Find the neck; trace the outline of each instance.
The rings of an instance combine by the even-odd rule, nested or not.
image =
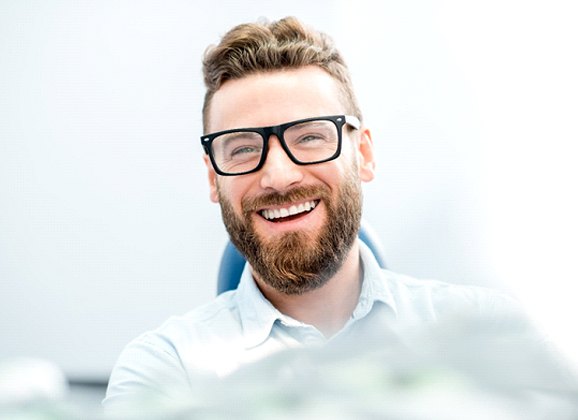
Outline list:
[[[278,291],[256,278],[257,284],[264,296],[281,312],[297,320],[314,326],[327,337],[331,337],[341,329],[350,317],[358,302],[361,287],[362,271],[359,254],[359,244],[357,239],[349,252],[342,266],[336,274],[320,288],[305,293],[301,295],[288,295]]]

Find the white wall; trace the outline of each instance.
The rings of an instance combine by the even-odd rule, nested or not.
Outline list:
[[[274,2],[112,1],[0,1],[0,359],[17,355],[37,356],[52,360],[73,376],[106,377],[124,344],[139,333],[156,326],[173,313],[182,313],[212,298],[219,256],[226,240],[217,206],[209,202],[199,142],[202,87],[200,60],[203,50],[234,24],[264,16],[276,18],[292,14],[333,35],[349,61],[368,125],[372,128],[379,161],[377,180],[366,187],[366,217],[383,238],[390,267],[396,271],[455,282],[497,286],[515,292],[559,338],[567,331],[576,271],[572,263],[576,248],[574,144],[578,69],[571,52],[577,33],[571,3],[551,2],[547,8],[520,2],[486,2],[466,8],[462,2],[433,2],[311,1]],[[577,345],[567,338],[566,348]]]

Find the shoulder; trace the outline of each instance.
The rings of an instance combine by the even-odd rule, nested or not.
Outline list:
[[[241,322],[234,290],[220,295],[213,300],[181,315],[171,317],[157,328],[146,332],[134,339],[129,345],[147,344],[169,352],[178,352],[180,346],[189,347],[191,343],[205,340],[212,336],[234,331],[241,326]]]
[[[149,395],[155,395],[171,399],[177,398],[184,392],[188,392],[191,385],[191,374],[197,375],[210,374],[211,362],[217,361],[215,349],[222,349],[222,343],[229,340],[233,341],[241,335],[241,326],[234,292],[227,292],[208,303],[180,316],[173,316],[156,329],[145,332],[134,339],[123,349],[112,371],[104,405],[111,407],[120,404],[129,403]]]
[[[432,320],[455,315],[463,316],[468,315],[487,318],[507,318],[523,316],[522,306],[511,296],[501,290],[487,287],[451,283],[430,279],[417,279],[410,276],[395,273],[384,269],[382,274],[394,298],[398,313],[415,315],[416,312]]]

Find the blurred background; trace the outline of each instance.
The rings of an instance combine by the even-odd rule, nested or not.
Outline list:
[[[204,49],[237,23],[293,15],[332,36],[348,61],[367,125],[371,128],[377,154],[377,179],[365,187],[365,218],[381,236],[390,269],[419,277],[500,288],[516,296],[565,352],[578,364],[578,338],[575,332],[577,279],[578,206],[576,202],[578,86],[576,6],[573,1],[424,1],[294,0],[290,2],[250,1],[156,1],[0,0],[0,361],[18,357],[40,358],[58,366],[72,384],[103,386],[122,347],[139,334],[160,325],[169,315],[183,313],[213,298],[219,259],[227,238],[217,205],[210,203],[200,144],[203,88],[200,63]]]

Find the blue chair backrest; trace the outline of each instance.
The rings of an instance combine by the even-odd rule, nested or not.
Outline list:
[[[241,275],[243,271],[246,260],[233,244],[229,241],[226,246],[221,259],[218,276],[217,295],[226,291],[236,289],[240,280]],[[383,248],[380,241],[375,232],[365,221],[362,221],[358,236],[372,251],[377,261],[382,268],[386,268],[385,258]]]

